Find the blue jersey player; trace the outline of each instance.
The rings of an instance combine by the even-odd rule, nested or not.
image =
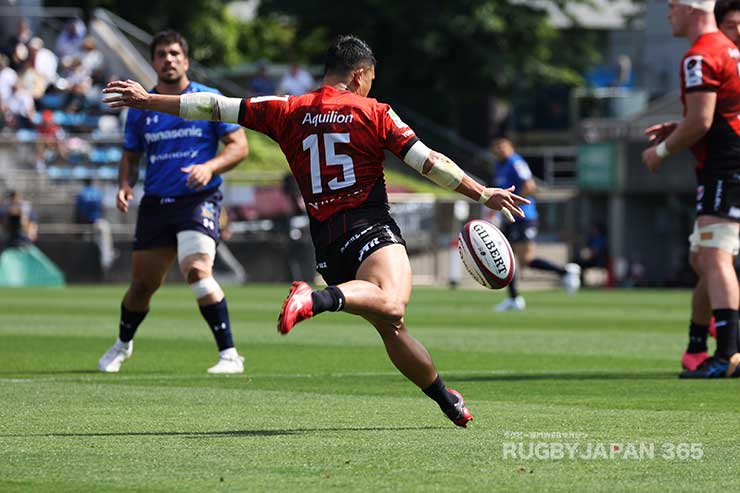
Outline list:
[[[243,373],[243,359],[237,352],[233,343],[227,306],[223,291],[211,275],[219,233],[219,219],[222,197],[219,187],[222,182],[221,174],[233,168],[246,157],[248,150],[245,134],[238,125],[206,121],[189,121],[164,113],[131,109],[126,120],[124,150],[119,169],[118,209],[126,214],[133,196],[132,185],[136,177],[136,169],[142,154],[146,154],[147,166],[143,197],[140,202],[135,233],[131,284],[122,301],[118,341],[99,359],[98,369],[104,372],[119,372],[122,363],[132,355],[134,334],[148,312],[151,298],[162,283],[175,258],[197,301],[201,313],[211,329],[219,350],[219,362],[209,369],[208,373]],[[153,67],[157,75],[157,84],[151,92],[175,95],[216,90],[189,80],[187,76],[189,65],[187,41],[174,31],[164,31],[155,36],[150,46]],[[218,154],[219,141],[224,143],[224,149]]]
[[[514,193],[528,198],[531,203],[520,206],[525,214],[525,218],[519,219],[512,223],[508,223],[503,227],[503,231],[511,244],[518,266],[553,272],[561,277],[566,290],[572,292],[580,288],[580,267],[576,264],[556,265],[542,258],[535,258],[535,241],[538,231],[538,215],[535,200],[532,196],[536,189],[536,184],[528,164],[520,155],[516,153],[512,144],[508,139],[500,138],[492,142],[491,151],[496,160],[493,172],[493,186],[502,188],[515,187]],[[522,311],[526,306],[524,298],[518,294],[516,278],[508,285],[509,297],[495,307],[497,311],[517,310]]]

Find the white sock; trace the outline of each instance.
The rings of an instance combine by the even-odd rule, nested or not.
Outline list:
[[[232,348],[229,348],[219,352],[219,356],[222,358],[234,359],[238,357],[238,353],[234,347],[230,347]]]

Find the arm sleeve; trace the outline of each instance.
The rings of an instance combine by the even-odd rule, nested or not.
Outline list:
[[[237,130],[240,129],[240,125],[232,123],[221,122],[220,121],[212,123],[216,126],[215,127],[217,136],[220,138]],[[213,92],[219,95],[223,95],[219,90],[213,90]]]
[[[289,96],[261,96],[243,100],[239,114],[239,123],[245,127],[265,134],[277,141],[283,130],[288,112]]]
[[[141,121],[143,117],[143,113],[139,110],[135,109],[129,109],[125,120],[124,141],[123,148],[128,151],[135,152],[145,152],[145,144],[141,130]]]
[[[383,146],[401,159],[403,159],[410,148],[419,140],[414,132],[395,112],[388,104],[380,104],[378,108],[378,135]]]
[[[519,179],[523,182],[532,179],[533,176],[531,170],[526,162],[522,159],[518,159],[513,165],[513,167]]]
[[[698,52],[689,52],[682,62],[682,76],[685,92],[703,91],[716,91],[720,86],[719,68],[715,59]]]

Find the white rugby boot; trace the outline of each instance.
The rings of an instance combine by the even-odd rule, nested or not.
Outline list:
[[[577,264],[573,263],[569,263],[564,266],[566,273],[563,277],[562,280],[564,288],[568,294],[572,294],[576,292],[580,289],[581,285],[581,267]]]
[[[515,298],[507,298],[493,308],[496,312],[513,311],[523,311],[526,307],[526,302],[522,296],[518,296]]]
[[[125,343],[117,339],[117,340],[100,359],[98,363],[98,370],[102,372],[111,373],[115,373],[119,372],[120,368],[124,361],[125,361],[131,357],[133,350],[133,340]]]
[[[223,351],[219,352],[219,360],[215,365],[206,371],[210,374],[238,374],[244,372],[244,358],[238,354],[235,348],[230,348]]]

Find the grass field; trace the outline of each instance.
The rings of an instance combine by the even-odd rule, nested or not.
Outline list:
[[[96,373],[96,360],[114,340],[122,286],[0,290],[0,491],[371,491],[508,491],[739,490],[737,442],[740,425],[740,388],[737,381],[678,381],[677,364],[686,339],[688,291],[591,291],[568,297],[560,292],[528,293],[526,313],[494,314],[490,308],[504,293],[416,288],[407,316],[412,333],[428,347],[448,384],[464,393],[475,419],[467,430],[455,428],[422,393],[393,370],[373,329],[346,314],[326,314],[300,325],[286,338],[275,333],[275,317],[287,288],[279,285],[227,289],[237,345],[247,359],[248,374],[221,378],[204,372],[215,360],[215,347],[186,287],[174,285],[160,291],[137,337],[134,356],[117,376]],[[556,452],[561,446],[572,447],[559,459]],[[642,446],[639,458],[627,453]],[[693,442],[693,457],[684,457]]]

